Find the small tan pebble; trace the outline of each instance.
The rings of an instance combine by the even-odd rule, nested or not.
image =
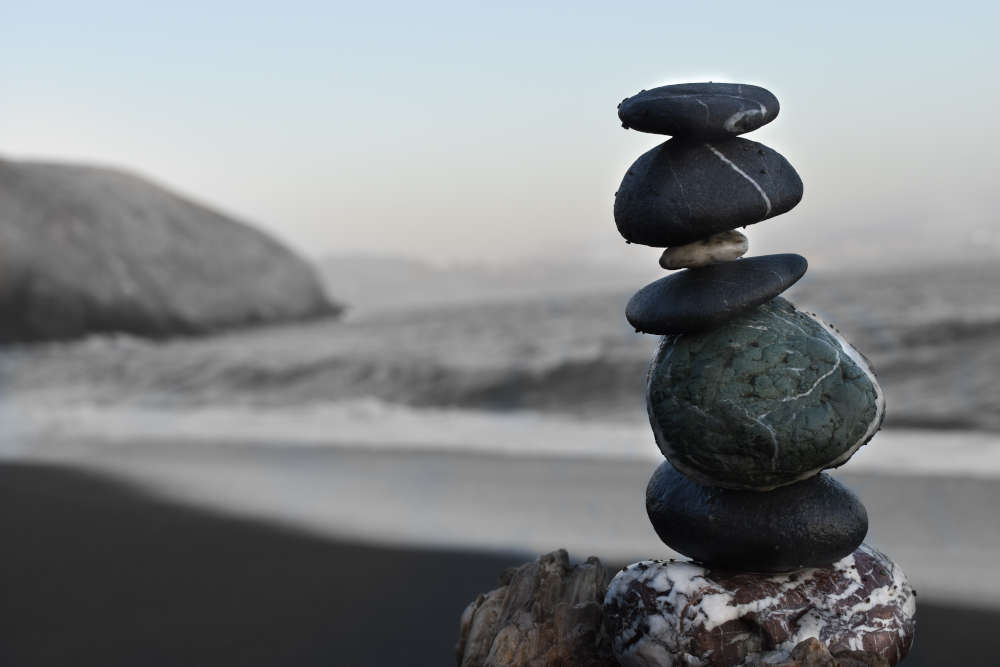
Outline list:
[[[670,270],[677,269],[698,267],[718,263],[736,260],[748,251],[748,238],[743,234],[735,230],[728,230],[685,245],[671,247],[664,250],[659,262],[662,268]]]

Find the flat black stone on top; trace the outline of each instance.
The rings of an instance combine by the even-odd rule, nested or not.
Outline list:
[[[722,138],[734,136],[756,129],[773,120],[779,113],[779,102],[771,92],[761,87],[745,84],[704,82],[670,85],[643,91],[622,101],[618,107],[618,114],[624,127],[648,133],[705,138]]]
[[[830,565],[853,552],[862,542],[868,530],[867,513],[861,501],[848,489],[826,474],[820,474],[803,481],[766,492],[731,490],[703,486],[683,476],[665,460],[655,471],[648,484],[646,502],[649,518],[660,539],[671,548],[710,567],[753,572],[779,572]]]
[[[743,312],[766,302],[785,291],[805,274],[808,264],[805,258],[796,254],[774,254],[740,259],[730,262],[683,270],[669,275],[645,286],[632,297],[626,306],[626,318],[635,329],[644,333],[663,335],[700,331],[717,326]]]
[[[802,181],[793,167],[777,152],[759,143],[740,138],[709,142],[675,138],[661,144],[640,156],[627,171],[615,196],[614,217],[618,230],[627,241],[657,247],[682,245],[728,230],[756,223],[789,211],[801,200],[803,193]]]

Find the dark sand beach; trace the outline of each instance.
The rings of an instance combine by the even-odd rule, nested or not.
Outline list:
[[[80,438],[73,442],[35,441],[28,448],[38,460],[84,468],[130,481],[165,498],[250,519],[263,519],[339,540],[412,547],[537,554],[564,547],[575,556],[599,555],[607,563],[673,556],[651,530],[643,505],[646,482],[659,461],[583,457],[503,455],[474,452],[322,444],[298,446],[284,444],[252,445],[240,440],[143,440],[99,441]],[[867,541],[894,558],[923,597],[967,605],[1000,609],[1000,579],[995,572],[1000,548],[1000,484],[994,478],[954,474],[887,474],[875,471],[855,472],[848,466],[833,473],[862,499],[870,514]],[[913,456],[925,451],[912,442]]]
[[[423,549],[380,548],[321,538],[271,524],[214,514],[153,497],[110,477],[62,465],[11,463],[0,466],[0,524],[5,539],[0,557],[0,629],[0,664],[18,666],[53,665],[451,665],[459,613],[475,595],[493,587],[501,570],[526,556]],[[991,633],[1000,621],[1000,612],[920,599],[918,639],[907,665],[997,665]]]
[[[317,538],[269,525],[218,516],[153,499],[125,485],[94,474],[57,466],[8,464],[0,467],[0,521],[5,539],[0,557],[0,664],[13,666],[54,665],[437,665],[449,663],[461,608],[478,593],[494,586],[498,572],[523,557],[371,548]]]

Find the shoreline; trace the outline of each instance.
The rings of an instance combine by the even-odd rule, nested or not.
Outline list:
[[[267,411],[155,411],[149,414],[132,411],[128,420],[116,422],[115,413],[90,411],[61,422],[58,414],[37,418],[44,427],[10,428],[15,419],[5,414],[7,432],[0,435],[0,459],[45,458],[83,451],[94,452],[111,449],[192,451],[197,453],[209,447],[262,452],[308,450],[514,458],[563,461],[658,462],[662,460],[644,417],[586,420],[569,414],[526,411],[503,413],[469,410],[417,409],[394,405],[406,416],[399,422],[397,413],[371,415],[356,423],[332,423],[322,408],[294,415],[303,422],[290,422],[287,413],[276,418]],[[957,429],[883,428],[836,471],[901,477],[934,476],[1000,480],[1000,431]],[[353,406],[364,411],[365,402]]]
[[[75,665],[170,667],[195,664],[250,667],[294,664],[301,667],[364,664],[441,665],[451,663],[461,610],[479,594],[495,588],[502,569],[534,557],[467,550],[380,548],[323,538],[264,521],[248,520],[164,500],[107,475],[58,463],[0,463],[0,522],[7,538],[0,556],[0,628],[0,662],[28,667]],[[1000,610],[920,600],[916,645],[904,664],[913,667],[945,664],[992,665],[991,631],[1000,621]]]
[[[575,558],[596,555],[608,563],[676,556],[661,544],[647,522],[644,505],[645,484],[658,461],[524,457],[443,451],[410,451],[399,449],[235,446],[214,441],[133,445],[80,442],[39,449],[36,459],[76,466],[125,480],[160,498],[233,516],[270,521],[323,537],[388,548],[442,548],[494,553],[542,553],[565,547]],[[1000,578],[994,575],[1000,553],[1000,489],[1000,483],[991,480],[948,476],[901,476],[854,472],[848,467],[832,474],[858,494],[869,511],[870,531],[866,541],[896,560],[920,593],[962,605],[1000,606]]]

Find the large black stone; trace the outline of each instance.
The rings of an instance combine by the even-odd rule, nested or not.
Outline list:
[[[639,332],[663,335],[693,332],[713,328],[738,315],[779,295],[805,274],[807,267],[806,258],[796,254],[777,254],[754,257],[680,271],[646,285],[631,298],[626,307],[626,318]]]
[[[682,475],[665,460],[655,471],[648,484],[646,502],[648,515],[659,538],[671,548],[710,567],[757,572],[777,572],[829,565],[848,555],[862,543],[868,528],[867,512],[859,499],[848,489],[826,474],[820,474],[803,481],[766,492],[732,490],[703,486]]]
[[[763,88],[747,84],[719,83],[706,82],[670,85],[643,91],[622,101],[618,108],[618,114],[624,127],[648,133],[703,138],[726,138],[754,130],[773,120],[779,112],[779,102],[771,92]]]
[[[803,196],[802,181],[795,170],[782,155],[764,145],[741,138],[704,142],[675,138],[662,143],[639,157],[628,170],[615,196],[614,215],[619,232],[627,241],[657,247],[681,245],[724,231],[756,223],[791,210]]]

